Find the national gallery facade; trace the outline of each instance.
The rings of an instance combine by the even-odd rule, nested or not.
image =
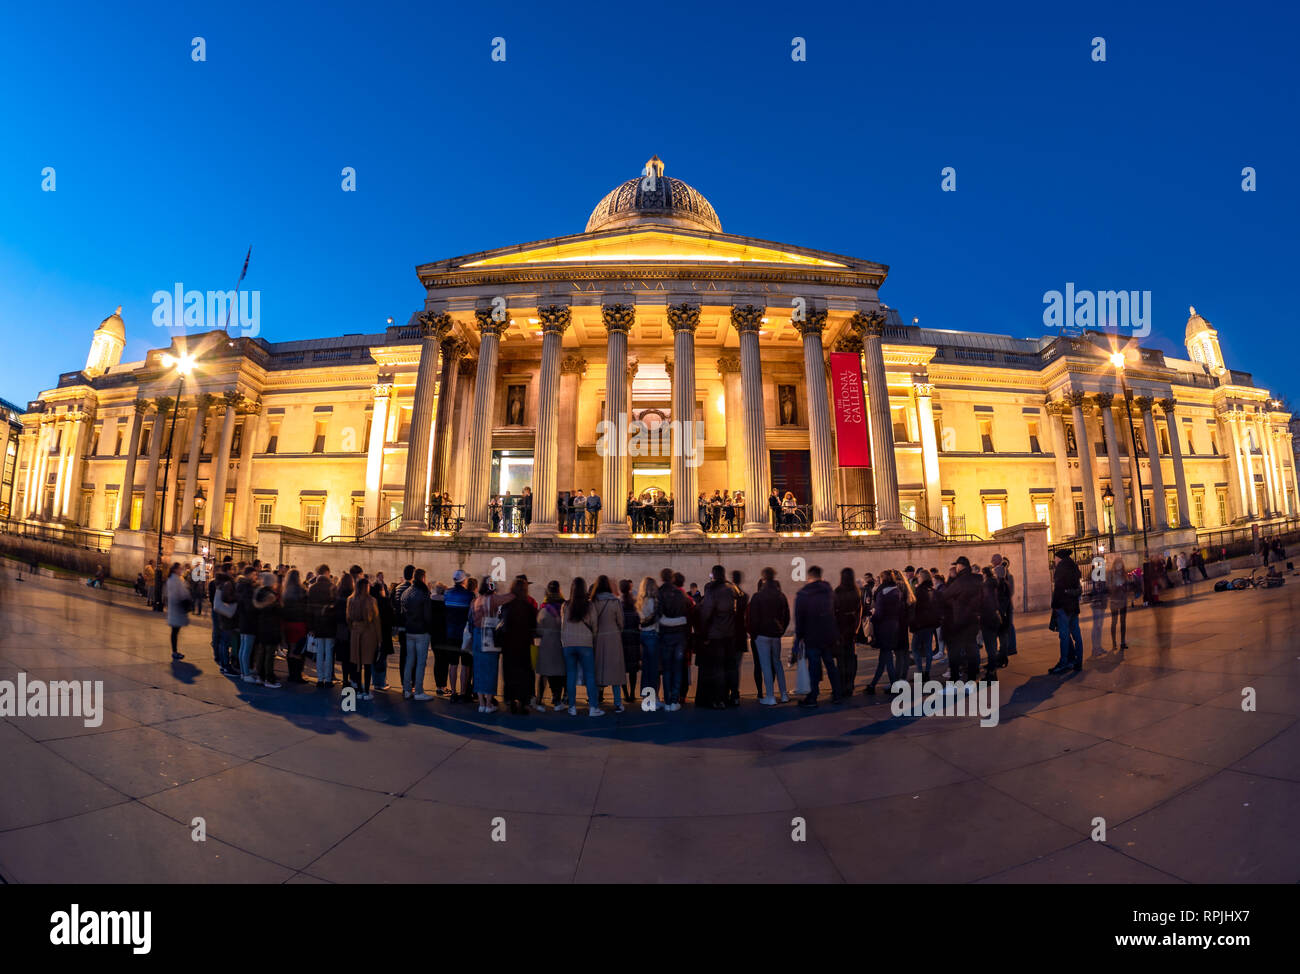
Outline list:
[[[1013,525],[1042,522],[1049,540],[1112,537],[1121,548],[1145,527],[1152,545],[1190,545],[1198,531],[1297,515],[1296,479],[1287,413],[1246,373],[1227,367],[1212,324],[1193,310],[1186,324],[1186,359],[1128,343],[1100,333],[1027,339],[918,327],[878,299],[889,268],[868,260],[725,232],[712,206],[695,188],[666,174],[657,157],[599,201],[582,232],[419,265],[425,306],[383,332],[278,342],[214,332],[173,332],[141,361],[121,362],[127,323],[113,313],[95,330],[85,368],[64,374],[23,412],[8,521],[104,534],[144,558],[161,523],[170,553],[228,538],[252,544],[272,528],[321,545],[387,536],[464,543],[525,533],[523,543],[593,545],[662,539],[678,544],[777,543],[792,534],[847,546],[950,537],[989,539]],[[179,376],[175,363],[193,358],[193,372]]]

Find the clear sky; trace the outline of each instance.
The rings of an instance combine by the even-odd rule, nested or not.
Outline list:
[[[415,264],[582,230],[595,201],[656,154],[712,201],[727,231],[869,258],[891,266],[881,299],[930,327],[1041,335],[1044,292],[1061,288],[1151,290],[1154,345],[1179,354],[1189,304],[1218,326],[1227,361],[1279,394],[1300,400],[1294,322],[1298,216],[1297,4],[1174,3],[592,3],[7,3],[0,12],[0,396],[22,403],[83,364],[94,325],[121,303],[132,360],[167,340],[150,321],[155,290],[231,288],[249,244],[254,248],[245,286],[261,291],[261,335],[279,340],[381,330],[388,315],[402,322],[423,302]],[[341,191],[342,167],[356,167],[357,192]],[[941,192],[941,169],[955,167],[957,192]],[[1257,169],[1258,191],[1241,191],[1244,166]],[[1091,60],[1093,36],[1106,38],[1106,62]],[[807,61],[791,60],[793,37],[806,38]],[[192,37],[205,38],[207,61],[191,60]],[[493,37],[505,38],[506,61],[491,60]],[[55,192],[41,191],[43,168],[55,168]]]

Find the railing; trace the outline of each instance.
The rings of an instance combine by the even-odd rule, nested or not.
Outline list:
[[[937,529],[929,524],[918,520],[905,514],[899,514],[905,528],[928,535],[945,542],[980,542],[984,540],[980,535],[969,532],[944,531],[941,526]],[[960,525],[964,528],[964,519]]]
[[[531,503],[526,508],[521,498],[507,497],[498,506],[490,504],[488,510],[488,518],[489,530],[494,533],[512,535],[524,535],[531,520]]]
[[[1281,520],[1265,521],[1236,528],[1197,530],[1197,546],[1206,550],[1206,559],[1210,562],[1241,556],[1258,554],[1261,538],[1280,539],[1284,544],[1300,540],[1300,518],[1286,518]]]
[[[106,552],[111,549],[113,541],[113,532],[97,531],[77,526],[67,526],[29,522],[6,518],[0,520],[0,533],[18,536],[100,552]]]
[[[783,505],[780,517],[776,526],[777,533],[805,533],[811,531],[812,515],[812,504],[803,504],[790,507]]]
[[[197,550],[207,549],[208,555],[215,563],[219,564],[228,559],[233,563],[250,562],[256,559],[257,555],[256,545],[222,537],[199,535]]]
[[[459,532],[464,522],[464,504],[451,504],[439,502],[427,506],[426,511],[425,524],[430,530],[455,533]]]
[[[342,533],[325,537],[320,543],[336,543],[340,542],[357,543],[377,533],[384,531],[394,531],[400,523],[403,516],[399,514],[379,523],[376,518],[361,515],[343,518],[341,525],[344,529]]]
[[[872,504],[862,504],[856,505],[840,504],[839,509],[841,526],[844,531],[864,531],[876,529],[876,506]]]
[[[633,508],[629,522],[629,527],[633,534],[642,535],[667,535],[671,527],[674,512],[672,504],[664,503],[649,505],[640,505]]]
[[[697,517],[702,529],[709,535],[738,535],[743,533],[745,514],[744,504],[718,505],[707,503],[702,505],[697,505]],[[728,517],[728,507],[732,514]]]

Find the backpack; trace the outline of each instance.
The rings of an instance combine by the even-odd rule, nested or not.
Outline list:
[[[674,585],[670,585],[666,595],[661,591],[660,597],[657,601],[656,613],[662,617],[688,617],[687,597]]]

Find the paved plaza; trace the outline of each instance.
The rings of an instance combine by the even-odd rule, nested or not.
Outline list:
[[[899,882],[1296,882],[1300,877],[1300,845],[1294,841],[1294,813],[1300,806],[1300,645],[1295,604],[1300,578],[1276,590],[1215,594],[1207,582],[1169,609],[1130,612],[1129,649],[1122,661],[1107,653],[1067,680],[1043,675],[1058,655],[1043,612],[1019,619],[1019,654],[1003,673],[1000,724],[983,729],[974,717],[892,717],[886,693],[808,711],[758,706],[748,669],[741,675],[746,698],[739,711],[611,714],[604,717],[478,715],[471,706],[405,701],[391,692],[341,714],[337,696],[311,686],[270,690],[233,681],[214,671],[206,617],[182,632],[183,663],[169,663],[165,623],[131,596],[49,577],[17,582],[7,562],[0,604],[0,678],[103,680],[106,712],[98,728],[75,718],[28,717],[0,720],[0,876],[7,882]],[[1163,612],[1171,649],[1160,651],[1153,619]],[[1093,617],[1084,606],[1085,655],[1092,652]],[[1256,691],[1257,709],[1241,709],[1245,686]],[[192,840],[196,816],[206,822],[206,842]],[[863,649],[858,687],[875,663]],[[1106,822],[1105,842],[1091,839],[1097,817]]]

